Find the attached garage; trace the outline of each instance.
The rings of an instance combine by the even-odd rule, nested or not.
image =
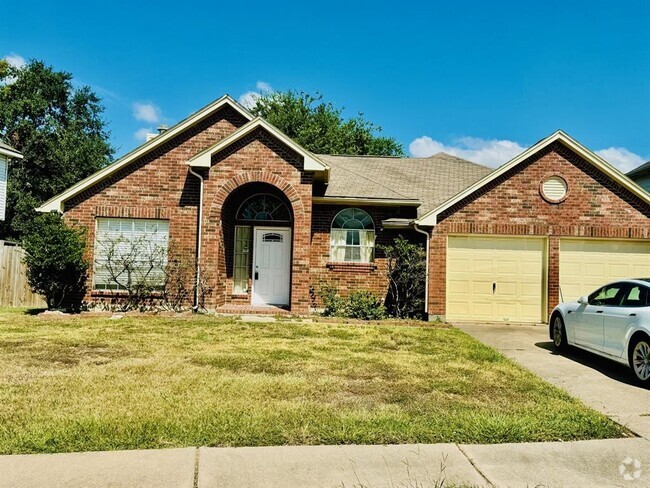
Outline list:
[[[473,320],[495,322],[544,322],[545,291],[545,271],[546,239],[540,238],[488,236],[449,236],[447,246],[447,281],[446,286],[447,304],[447,319],[453,321]]]
[[[560,301],[576,301],[581,296],[590,293],[600,286],[608,282],[626,278],[643,278],[650,277],[650,242],[644,241],[605,239],[581,239],[565,238],[560,240],[560,264],[559,269]]]

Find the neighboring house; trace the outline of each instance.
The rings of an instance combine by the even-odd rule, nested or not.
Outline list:
[[[0,141],[0,221],[5,220],[6,210],[7,189],[9,160],[13,159],[22,159],[23,156],[16,150],[10,146]]]
[[[427,309],[430,319],[541,322],[559,300],[574,299],[610,279],[650,275],[650,196],[616,169],[561,131],[553,133],[495,171],[442,153],[423,159],[316,155],[305,150],[264,120],[254,117],[229,97],[223,97],[42,205],[39,212],[60,211],[68,222],[86,227],[94,249],[89,250],[95,266],[90,275],[86,301],[120,293],[107,281],[102,240],[109,235],[123,235],[128,243],[144,237],[170,248],[170,254],[197,257],[213,291],[207,306],[224,311],[280,304],[295,313],[307,313],[322,282],[335,284],[343,291],[359,287],[386,294],[386,261],[378,245],[388,243],[398,234],[427,245],[428,258]]]
[[[640,186],[646,190],[650,192],[650,160],[627,173],[626,176],[631,179]]]

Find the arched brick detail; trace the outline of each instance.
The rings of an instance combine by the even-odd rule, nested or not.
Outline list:
[[[232,278],[227,274],[225,237],[224,233],[222,209],[233,192],[245,185],[253,183],[263,183],[274,187],[285,196],[292,208],[293,220],[290,307],[293,313],[307,313],[309,308],[309,274],[311,215],[311,185],[302,183],[303,176],[285,162],[277,167],[279,173],[283,170],[289,180],[277,173],[266,170],[257,170],[241,171],[227,176],[217,171],[210,174],[205,186],[202,244],[202,260],[206,268],[212,271],[210,286],[214,291],[213,303],[216,307],[227,304],[247,302],[246,297],[232,295]]]
[[[227,198],[233,191],[242,186],[249,183],[266,183],[275,187],[284,193],[292,206],[294,217],[294,221],[302,221],[305,213],[302,199],[294,187],[284,179],[276,174],[264,171],[253,171],[239,174],[224,183],[217,192],[210,205],[209,218],[217,221],[221,220],[221,210]]]

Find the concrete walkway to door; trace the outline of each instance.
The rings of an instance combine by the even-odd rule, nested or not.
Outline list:
[[[454,324],[455,326],[489,346],[493,347],[551,383],[565,390],[582,401],[587,405],[605,414],[617,422],[627,427],[638,435],[650,440],[650,391],[636,384],[631,372],[627,367],[584,351],[572,349],[565,353],[560,354],[555,351],[549,338],[547,325],[528,326],[523,325],[469,324]]]

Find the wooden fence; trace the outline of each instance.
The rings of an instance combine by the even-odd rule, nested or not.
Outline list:
[[[23,262],[24,250],[15,244],[0,240],[0,306],[21,307],[46,307],[46,304],[42,296],[32,293],[27,282],[26,269]]]

